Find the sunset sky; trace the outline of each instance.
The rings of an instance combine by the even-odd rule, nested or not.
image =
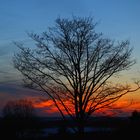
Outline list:
[[[17,48],[13,43],[13,41],[21,41],[26,45],[30,45],[32,41],[27,35],[27,32],[31,32],[40,33],[44,32],[48,26],[54,26],[54,21],[58,16],[63,17],[71,17],[72,15],[79,16],[89,16],[94,17],[95,21],[99,23],[96,29],[97,32],[103,32],[104,36],[112,39],[117,41],[122,40],[129,39],[132,47],[134,48],[132,57],[136,59],[137,63],[128,71],[123,72],[117,82],[127,82],[131,83],[131,80],[136,78],[140,79],[140,0],[0,0],[0,106],[6,101],[11,100],[15,98],[26,97],[24,96],[34,97],[34,101],[38,97],[37,93],[25,94],[25,89],[20,88],[20,81],[21,77],[18,71],[13,68],[12,59],[13,55],[17,52]],[[140,109],[140,92],[129,96],[122,100],[120,104],[128,104],[125,102],[133,100],[136,102],[131,109]],[[41,108],[41,105],[43,106],[43,103],[39,106],[36,102],[36,108]]]

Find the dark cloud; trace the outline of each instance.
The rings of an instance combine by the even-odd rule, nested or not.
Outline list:
[[[10,85],[6,84],[0,84],[0,116],[2,112],[2,110],[4,106],[8,101],[22,99],[28,99],[34,102],[38,101],[39,100],[42,98],[44,98],[44,99],[48,97],[44,94],[44,95],[41,93],[35,90],[24,88],[25,87],[9,84]]]

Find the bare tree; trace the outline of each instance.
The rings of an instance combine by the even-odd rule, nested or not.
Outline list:
[[[31,118],[35,116],[34,112],[34,108],[32,102],[24,99],[20,99],[22,100],[12,101],[7,102],[7,103],[3,109],[3,116],[7,118],[11,118],[18,119],[24,118],[26,119]]]
[[[71,19],[66,19],[60,18],[56,19],[56,23],[54,27],[48,28],[48,31],[40,35],[29,33],[29,37],[30,37],[35,41],[36,45],[36,49],[26,48],[20,43],[14,43],[21,49],[20,53],[16,54],[13,61],[15,68],[19,70],[32,84],[35,88],[44,92],[51,98],[61,114],[65,119],[65,112],[74,119],[76,119],[80,126],[91,114],[100,109],[109,106],[116,101],[121,97],[126,94],[134,91],[138,89],[139,85],[137,89],[131,89],[127,84],[126,86],[118,84],[114,85],[110,83],[110,78],[114,76],[120,72],[128,69],[136,62],[131,59],[132,48],[130,46],[128,40],[116,43],[110,39],[103,37],[102,33],[96,33],[95,30],[96,23],[94,23],[91,17],[84,18],[78,17],[74,17]],[[78,128],[82,128],[81,126]]]
[[[35,112],[35,109],[32,102],[30,100],[24,99],[19,99],[21,100],[17,100],[9,101],[7,102],[3,109],[3,115],[1,127],[2,129],[2,133],[5,138],[21,139],[35,137],[39,136],[41,133],[40,129],[41,130],[39,118],[37,116]]]

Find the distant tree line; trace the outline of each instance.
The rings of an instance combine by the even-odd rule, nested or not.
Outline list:
[[[38,137],[41,133],[41,128],[39,120],[37,116],[36,115],[35,110],[31,101],[24,99],[20,99],[22,100],[18,100],[10,101],[8,102],[3,109],[3,116],[0,129],[1,131],[2,137],[5,139],[22,139],[27,138]]]

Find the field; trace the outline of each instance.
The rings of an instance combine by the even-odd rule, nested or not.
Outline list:
[[[25,139],[34,140],[43,140],[48,139],[46,140],[60,139],[64,139],[69,140],[76,139],[85,140],[92,139],[99,140],[103,139],[112,140],[117,139],[115,140],[122,139],[126,139],[127,136],[130,139],[134,139],[138,137],[140,128],[140,123],[139,119],[116,117],[97,117],[93,118],[90,118],[85,124],[85,129],[84,133],[80,134],[74,132],[72,128],[76,128],[77,124],[73,121],[69,119],[66,121],[62,120],[59,118],[39,118],[33,122],[29,124],[28,120],[23,122],[25,123],[16,120],[11,123],[10,124],[10,120],[8,123],[4,122],[1,118],[0,126],[1,124],[1,139],[4,140],[8,138],[10,138],[16,140],[27,140]],[[28,124],[29,125],[31,126],[29,128]]]

